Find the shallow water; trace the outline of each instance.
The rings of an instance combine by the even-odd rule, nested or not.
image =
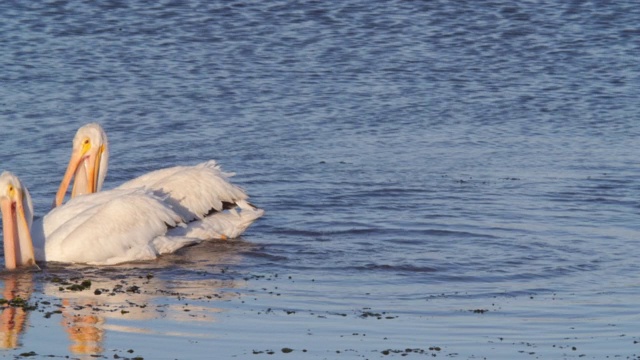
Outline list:
[[[510,359],[551,358],[640,358],[640,334],[638,327],[640,209],[639,154],[640,85],[638,6],[633,2],[513,2],[380,1],[349,0],[338,4],[312,1],[150,2],[4,1],[0,6],[0,120],[3,125],[0,168],[15,172],[29,187],[39,216],[48,210],[67,162],[75,129],[89,121],[101,122],[109,135],[111,154],[107,189],[152,169],[216,159],[267,213],[238,240],[198,245],[155,261],[102,268],[51,264],[39,271],[0,275],[3,297],[27,299],[26,311],[16,301],[1,306],[2,357],[35,357],[184,359],[201,358],[422,358],[426,357]],[[67,289],[90,279],[90,289]]]

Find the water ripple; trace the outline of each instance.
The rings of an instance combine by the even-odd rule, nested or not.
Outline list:
[[[317,314],[344,313],[346,309],[377,305],[401,312],[401,321],[384,323],[405,340],[422,333],[460,357],[493,357],[517,336],[537,344],[536,357],[561,358],[572,345],[594,358],[618,355],[601,350],[624,337],[603,338],[602,324],[614,322],[620,333],[632,333],[635,323],[617,318],[616,308],[594,311],[588,304],[635,304],[640,210],[638,178],[639,99],[638,26],[639,8],[634,2],[514,2],[491,0],[481,6],[469,1],[284,1],[161,1],[38,2],[18,0],[1,4],[0,117],[4,122],[0,156],[3,169],[14,171],[29,185],[38,217],[48,210],[68,158],[71,139],[79,124],[100,121],[109,133],[111,152],[107,188],[157,168],[216,159],[267,213],[236,242],[198,245],[154,263],[95,270],[50,264],[45,270],[65,276],[85,273],[98,277],[157,274],[163,284],[185,280],[184,289],[221,285],[251,296],[232,306],[219,321],[225,329],[205,328],[235,350],[220,357],[246,355],[247,337],[260,342],[252,310],[289,306],[301,310],[313,303]],[[306,318],[268,314],[268,326],[293,340],[310,327]],[[365,319],[326,315],[327,334],[315,344],[335,344],[335,330],[366,325]],[[560,325],[569,323],[598,332],[588,340]],[[350,343],[341,337],[336,349],[363,349],[364,337]],[[293,277],[261,293],[264,283],[277,282],[274,273]],[[560,294],[551,301],[530,299],[529,293]],[[490,343],[492,351],[483,354],[487,341],[509,334],[511,341]],[[467,313],[497,302],[488,314]],[[166,356],[147,347],[149,358]],[[312,357],[319,353],[312,349],[297,356]],[[367,357],[379,344],[368,343]],[[505,296],[524,301],[504,303]],[[171,335],[161,338],[170,347]],[[421,311],[427,297],[430,307]]]

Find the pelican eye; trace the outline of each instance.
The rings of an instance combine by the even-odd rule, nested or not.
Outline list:
[[[13,185],[9,185],[8,188],[8,193],[12,196],[14,195],[15,191],[15,189]]]
[[[82,141],[81,145],[84,152],[88,151],[91,146],[90,144],[90,140],[89,138],[86,138]]]

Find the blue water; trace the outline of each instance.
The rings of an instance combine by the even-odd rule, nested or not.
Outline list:
[[[635,2],[561,1],[524,2],[420,1],[114,1],[12,1],[0,3],[0,169],[14,171],[30,189],[39,216],[46,214],[61,179],[76,129],[84,123],[99,121],[108,133],[111,150],[107,189],[153,169],[216,159],[267,213],[234,242],[202,244],[152,262],[103,268],[54,264],[40,272],[0,275],[4,299],[19,295],[38,307],[32,311],[1,304],[3,358],[34,352],[36,357],[109,358],[138,356],[151,359],[242,358],[340,359],[426,357],[509,359],[554,358],[639,358],[640,234],[640,62],[640,8]],[[93,282],[90,290],[70,291],[65,284],[87,279]]]

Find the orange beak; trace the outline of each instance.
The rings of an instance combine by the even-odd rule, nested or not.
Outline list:
[[[0,208],[2,212],[2,216],[4,239],[5,265],[7,269],[11,270],[23,265],[31,265],[35,264],[35,257],[31,235],[28,223],[26,219],[23,205],[22,194],[18,191],[15,202],[7,198],[0,199]]]
[[[17,224],[15,207],[12,201],[7,198],[3,198],[0,205],[2,214],[4,241],[5,267],[11,271],[17,267],[17,261],[18,236],[16,224]]]
[[[72,178],[75,178],[71,196],[72,198],[79,195],[93,193],[97,191],[98,182],[100,171],[100,163],[104,149],[104,145],[94,152],[90,152],[90,144],[85,144],[79,149],[74,149],[71,156],[69,163],[56,195],[54,203],[54,207],[61,206]]]

